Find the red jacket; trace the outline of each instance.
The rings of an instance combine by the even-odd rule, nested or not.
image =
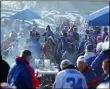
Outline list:
[[[97,76],[93,70],[87,67],[84,72],[81,73],[85,76],[87,84],[88,84],[88,88],[91,88],[96,87],[99,83],[100,82],[100,78]],[[76,69],[78,70],[77,66]]]
[[[36,79],[35,75],[34,77],[34,72],[31,66],[30,66],[28,61],[20,57],[17,57],[16,59],[16,63],[10,70],[8,76],[8,83],[14,85],[19,89],[28,89],[26,88],[30,89],[30,88],[34,89],[40,85],[40,81]]]

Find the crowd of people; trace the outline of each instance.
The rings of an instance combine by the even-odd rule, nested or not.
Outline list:
[[[51,88],[54,89],[87,89],[85,88],[92,89],[96,89],[99,84],[104,83],[109,83],[110,78],[109,75],[109,68],[110,58],[109,54],[110,52],[109,43],[109,39],[110,35],[109,32],[108,27],[94,27],[91,29],[88,28],[84,31],[82,27],[83,32],[81,35],[80,31],[77,25],[73,24],[72,27],[67,21],[67,25],[66,23],[56,28],[54,32],[53,31],[49,25],[47,26],[45,31],[41,33],[39,33],[38,27],[34,26],[33,26],[31,30],[29,30],[29,37],[24,42],[22,41],[20,45],[24,47],[22,48],[23,52],[20,55],[16,57],[15,62],[17,62],[10,67],[3,59],[2,56],[7,53],[8,55],[9,51],[3,51],[2,54],[0,58],[0,78],[1,88],[5,89],[6,87],[23,88],[36,88],[40,86],[41,82],[39,78],[37,78],[37,74],[35,75],[34,71],[36,67],[35,59],[46,60],[50,60],[51,63],[53,63],[58,66],[59,70],[58,74],[55,77],[54,83],[53,83]],[[11,36],[12,41],[10,42],[14,42],[19,44],[19,43],[18,39],[16,42],[17,36],[17,35],[13,30]],[[6,44],[2,46],[2,49],[7,50],[6,46],[4,46],[11,43],[3,43]],[[26,36],[24,32],[23,35],[19,35],[21,36],[20,40],[21,39]],[[42,44],[40,38],[44,38],[44,42]],[[20,49],[19,48],[17,46],[19,45],[15,46],[16,50],[15,52]],[[105,46],[109,46],[107,47],[103,47]],[[6,49],[3,48],[5,47]],[[5,84],[3,83],[6,82]]]

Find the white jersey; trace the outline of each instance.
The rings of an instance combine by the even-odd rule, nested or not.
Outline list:
[[[87,85],[85,77],[82,75],[84,74],[82,74],[78,71],[74,69],[68,69],[64,70],[58,73],[55,80],[53,87],[53,89],[87,89]]]

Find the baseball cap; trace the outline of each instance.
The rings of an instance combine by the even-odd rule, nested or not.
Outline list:
[[[63,60],[62,59],[60,66],[61,69],[64,69],[66,66],[71,65],[73,64],[67,59]]]

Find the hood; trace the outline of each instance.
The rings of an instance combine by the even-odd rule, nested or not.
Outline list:
[[[29,62],[25,59],[21,57],[17,56],[16,59],[16,64],[19,65],[29,65]]]
[[[54,44],[54,40],[52,36],[49,36],[47,40],[51,39]]]

